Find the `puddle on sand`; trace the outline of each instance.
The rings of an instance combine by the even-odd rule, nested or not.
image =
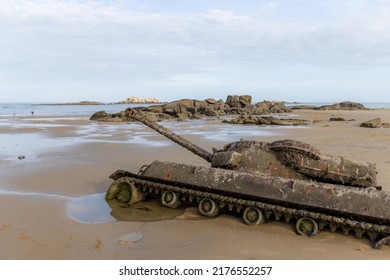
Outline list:
[[[74,140],[70,138],[61,138],[60,141],[46,137],[40,134],[15,133],[17,134],[0,134],[1,141],[0,146],[0,150],[2,154],[2,160],[18,160],[18,155],[24,155],[26,160],[37,159],[40,154],[47,152],[51,149],[55,150],[56,149],[65,147],[74,144]]]
[[[102,194],[97,194],[89,195],[74,199],[69,203],[68,208],[68,212],[69,216],[78,222],[83,223],[103,223],[117,220],[110,215],[111,209],[108,205],[104,198],[104,193]]]
[[[68,212],[71,218],[81,223],[103,223],[115,221],[133,221],[148,222],[173,219],[181,215],[185,212],[185,209],[173,209],[162,207],[159,202],[155,200],[143,201],[136,204],[137,205],[129,206],[125,205],[116,201],[113,201],[108,204],[105,199],[105,193],[89,195],[74,199],[69,203]]]
[[[126,234],[118,237],[116,241],[121,245],[127,245],[133,243],[135,243],[143,239],[143,234],[140,232],[131,232],[133,233]]]

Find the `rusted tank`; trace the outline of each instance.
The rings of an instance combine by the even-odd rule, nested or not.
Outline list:
[[[342,157],[325,155],[309,144],[291,140],[283,140],[270,143],[244,140],[228,144],[222,149],[210,153],[156,123],[150,122],[134,109],[126,109],[126,115],[143,123],[211,163],[211,167],[206,167],[157,161],[142,167],[137,174],[122,170],[118,170],[110,176],[114,181],[107,191],[106,198],[108,202],[114,199],[127,204],[133,204],[149,198],[158,198],[164,206],[174,208],[186,205],[197,205],[201,215],[212,217],[221,212],[241,214],[244,222],[249,225],[256,225],[271,219],[295,222],[296,232],[301,235],[312,236],[326,227],[333,232],[337,230],[347,234],[352,233],[359,238],[367,235],[374,243],[373,248],[381,248],[383,244],[390,245],[390,193],[383,191],[376,184],[376,170],[374,164],[349,160]]]
[[[134,119],[139,121],[209,162],[210,162],[212,167],[235,170],[281,177],[287,178],[304,179],[311,179],[322,182],[327,182],[360,187],[376,187],[376,168],[374,164],[349,160],[339,156],[332,156],[323,154],[316,148],[308,144],[293,140],[283,140],[270,143],[255,141],[249,141],[241,139],[240,141],[226,144],[224,148],[219,150],[213,148],[213,153],[210,153],[188,141],[182,137],[156,123],[150,121],[141,115],[142,113],[130,108],[126,110],[126,115]]]

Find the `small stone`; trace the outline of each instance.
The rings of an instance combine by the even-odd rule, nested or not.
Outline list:
[[[24,155],[20,155],[19,154],[18,159],[21,160],[25,159],[25,156]]]
[[[382,126],[382,122],[381,118],[377,118],[361,123],[360,127],[361,125],[361,127],[374,128],[380,128]]]
[[[328,120],[330,121],[346,121],[346,119],[341,117],[333,117]]]

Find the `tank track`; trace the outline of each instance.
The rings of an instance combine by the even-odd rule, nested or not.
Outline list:
[[[301,218],[309,218],[315,220],[318,224],[318,229],[321,230],[328,227],[331,232],[341,231],[345,235],[349,235],[351,232],[355,234],[356,238],[362,238],[366,235],[373,243],[373,249],[379,249],[384,245],[390,245],[390,226],[364,222],[315,212],[276,205],[252,200],[240,199],[223,194],[219,194],[196,190],[199,187],[188,184],[184,184],[151,178],[126,171],[120,177],[129,177],[139,191],[146,194],[152,194],[156,196],[160,195],[165,191],[172,191],[179,195],[180,202],[190,204],[199,203],[201,199],[206,198],[211,199],[217,203],[219,208],[231,213],[241,213],[247,207],[257,207],[263,211],[267,220],[273,218],[278,221],[283,219],[287,222]]]

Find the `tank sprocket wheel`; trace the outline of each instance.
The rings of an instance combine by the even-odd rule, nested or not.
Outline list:
[[[209,198],[203,198],[199,203],[198,207],[199,211],[203,216],[212,217],[216,216],[219,212],[219,208],[215,201]]]
[[[115,199],[122,203],[128,203],[130,206],[140,201],[144,200],[146,195],[135,187],[134,181],[128,177],[123,177],[114,181],[109,188],[106,193],[105,198],[108,201]]]
[[[165,206],[169,208],[178,208],[180,205],[179,197],[177,193],[173,191],[169,190],[167,190],[163,192],[161,198],[161,203]]]
[[[257,225],[261,223],[264,223],[265,219],[264,215],[260,209],[256,207],[246,207],[243,213],[243,221],[248,225],[253,226]]]
[[[301,217],[296,223],[296,232],[300,235],[306,236],[310,237],[316,235],[318,231],[318,226],[317,222],[310,218],[305,217]]]

